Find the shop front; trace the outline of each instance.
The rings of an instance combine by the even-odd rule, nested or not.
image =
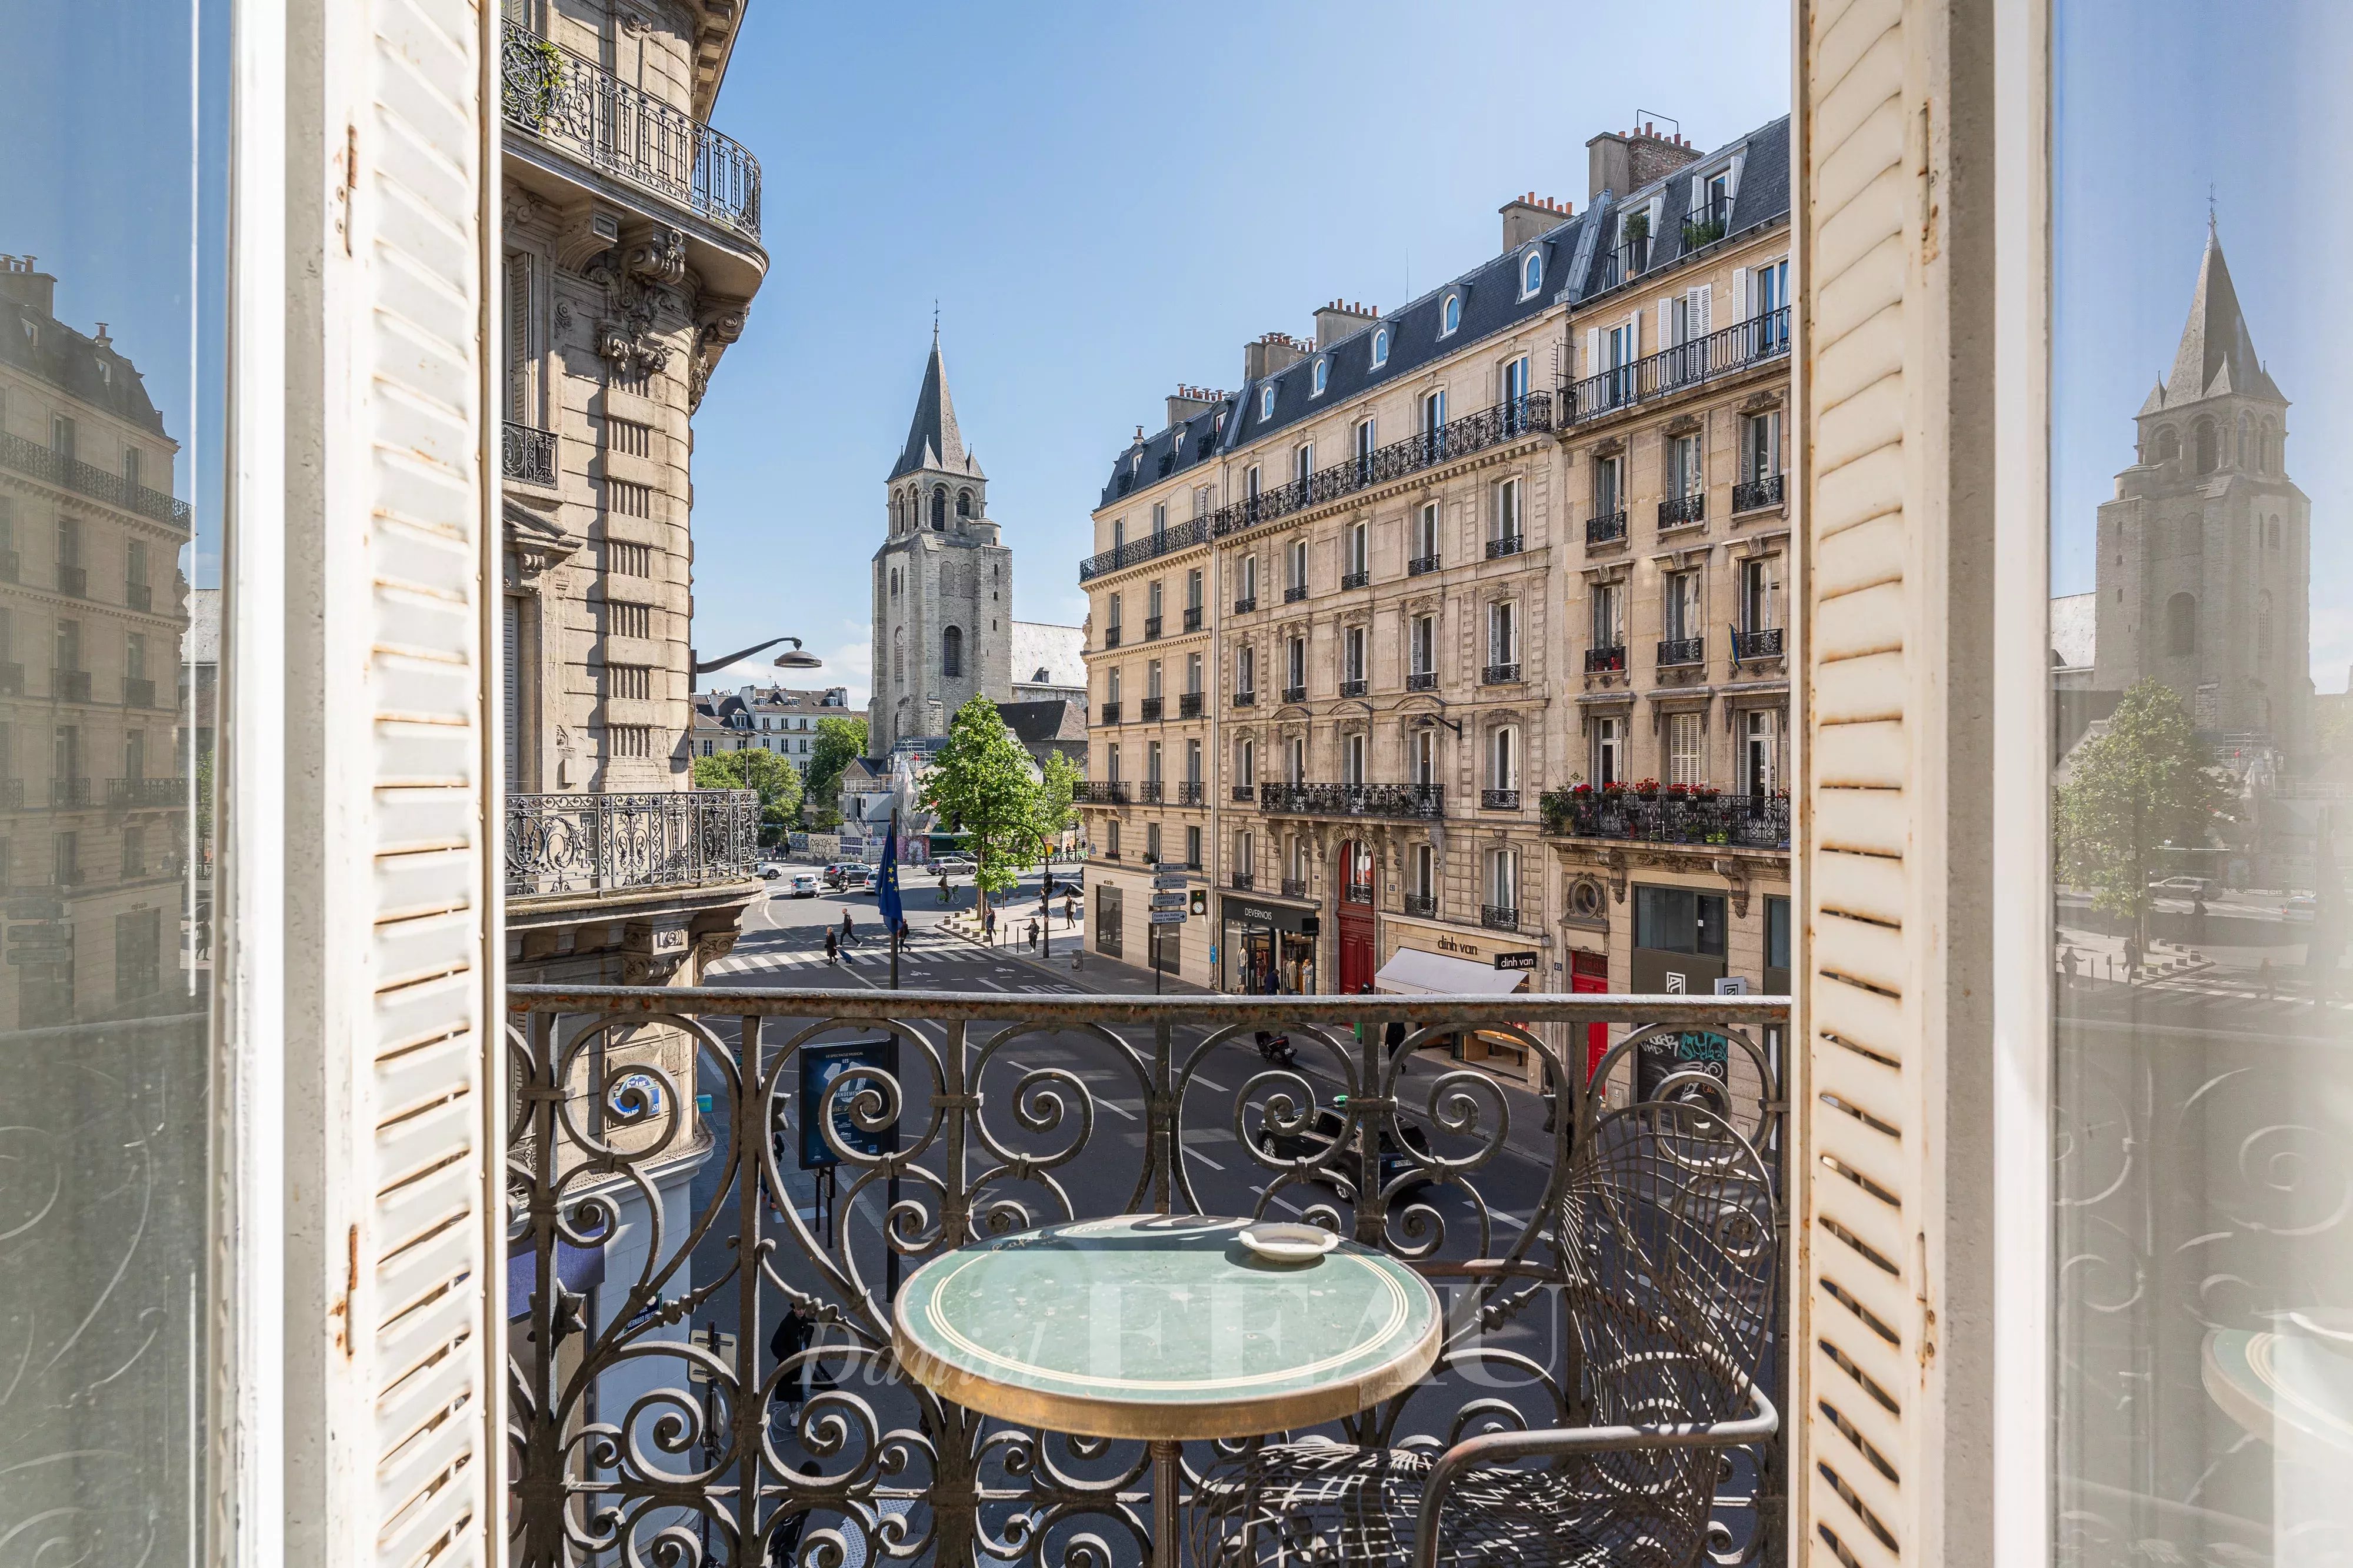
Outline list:
[[[1229,994],[1314,994],[1318,991],[1316,952],[1322,925],[1315,911],[1228,896],[1221,899],[1220,987]]]
[[[1540,961],[1536,949],[1496,942],[1448,927],[1421,925],[1393,919],[1385,927],[1394,944],[1372,981],[1375,992],[1394,994],[1500,996],[1527,992]],[[1543,1064],[1522,1042],[1475,1031],[1445,1039],[1444,1046],[1454,1059],[1474,1064],[1510,1080],[1536,1086]]]

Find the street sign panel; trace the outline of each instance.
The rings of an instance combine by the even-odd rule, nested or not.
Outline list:
[[[24,921],[61,919],[65,911],[62,899],[40,894],[18,894],[7,899],[6,912],[10,919]]]
[[[1189,901],[1187,894],[1182,891],[1155,891],[1151,898],[1151,908],[1155,910],[1185,910]]]
[[[1149,914],[1149,923],[1153,925],[1182,924],[1187,917],[1181,910],[1155,910]]]
[[[1189,879],[1182,873],[1159,873],[1155,875],[1153,884],[1155,890],[1183,889],[1189,885]]]

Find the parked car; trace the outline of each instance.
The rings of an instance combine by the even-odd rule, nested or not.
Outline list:
[[[789,890],[792,897],[816,897],[819,889],[818,879],[815,872],[800,871],[793,874],[790,879]]]
[[[1347,1130],[1347,1118],[1342,1110],[1326,1108],[1303,1127],[1286,1132],[1263,1124],[1255,1135],[1260,1148],[1272,1158],[1288,1161],[1319,1157]],[[1384,1186],[1410,1168],[1412,1162],[1386,1128],[1380,1137],[1379,1173]],[[1406,1148],[1427,1159],[1431,1152],[1426,1137],[1419,1128],[1407,1124],[1403,1130]],[[1354,1184],[1347,1180],[1347,1169],[1326,1166],[1316,1177],[1348,1193]],[[1427,1184],[1425,1177],[1408,1184],[1407,1191]],[[1345,1163],[1344,1154],[1336,1163]]]
[[[934,858],[929,864],[933,873],[944,873],[954,876],[970,876],[977,874],[977,862],[970,857],[959,854],[951,854]]]
[[[2313,921],[2317,913],[2317,900],[2315,894],[2299,892],[2291,894],[2282,901],[2283,917],[2290,921]]]
[[[760,875],[764,879],[772,880],[778,879],[786,874],[786,868],[776,862],[767,862],[761,865]]]
[[[871,893],[879,891],[880,873],[879,868],[869,867],[860,867],[852,868],[852,874],[847,885],[847,890],[863,893]]]
[[[2211,891],[2212,884],[2210,879],[2193,876],[2181,875],[2151,881],[2147,885],[2149,890],[2182,898],[2204,897]]]
[[[839,890],[847,886],[852,873],[859,871],[861,868],[847,863],[837,862],[827,865],[821,874],[823,885],[827,889]]]

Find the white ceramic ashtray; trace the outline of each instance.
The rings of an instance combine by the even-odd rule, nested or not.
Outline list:
[[[1261,1223],[1244,1229],[1240,1236],[1240,1243],[1254,1255],[1271,1262],[1295,1264],[1311,1262],[1335,1249],[1341,1240],[1337,1235],[1315,1226],[1292,1223]]]

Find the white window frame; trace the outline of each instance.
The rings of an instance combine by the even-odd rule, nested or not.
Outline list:
[[[1319,355],[1315,361],[1313,373],[1311,396],[1320,398],[1328,388],[1330,362],[1328,355]]]
[[[1275,384],[1270,381],[1261,387],[1260,404],[1260,421],[1263,423],[1272,418],[1275,405],[1277,388]]]
[[[1389,355],[1390,332],[1388,327],[1383,325],[1376,329],[1372,335],[1370,350],[1370,368],[1378,369],[1386,365]]]
[[[1439,338],[1445,339],[1460,330],[1462,298],[1458,290],[1448,290],[1441,302]]]
[[[1541,246],[1532,246],[1523,256],[1517,268],[1520,285],[1518,298],[1522,302],[1542,292],[1544,268]]]

